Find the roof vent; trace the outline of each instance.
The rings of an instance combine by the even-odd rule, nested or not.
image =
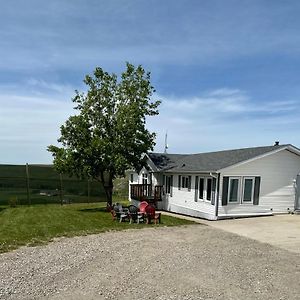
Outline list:
[[[185,163],[184,164],[183,162],[182,167],[185,167]]]
[[[274,146],[279,146],[279,141],[275,141]]]

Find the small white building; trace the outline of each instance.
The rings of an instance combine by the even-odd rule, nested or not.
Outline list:
[[[182,154],[148,153],[145,157],[145,167],[139,172],[130,172],[129,189],[129,198],[136,206],[140,200],[154,201],[158,208],[168,211],[213,220],[225,218],[236,217],[266,215],[291,212],[300,208],[296,188],[297,176],[300,172],[300,150],[292,145],[280,145],[276,144],[273,146],[257,147],[196,154]]]

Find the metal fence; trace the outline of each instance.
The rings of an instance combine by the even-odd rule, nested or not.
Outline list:
[[[58,203],[62,204],[67,203],[84,203],[105,201],[105,194],[101,183],[85,179],[82,180],[62,174],[58,174],[51,165],[30,165],[0,165],[0,205],[22,205],[39,204]]]

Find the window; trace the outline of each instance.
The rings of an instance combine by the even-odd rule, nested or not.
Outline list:
[[[204,178],[200,178],[199,183],[199,199],[204,200]]]
[[[239,178],[230,178],[229,181],[229,187],[228,202],[230,203],[234,203],[238,202],[239,196]]]
[[[199,199],[207,201],[211,201],[213,196],[213,189],[212,178],[206,178],[200,177],[199,182]]]
[[[211,201],[212,189],[212,180],[211,178],[207,178],[206,193],[206,199],[207,201]]]
[[[167,194],[171,194],[171,184],[172,186],[171,180],[171,176],[167,176],[165,177],[166,183],[166,192]]]
[[[189,177],[187,176],[182,176],[181,179],[181,187],[184,188],[189,188]]]
[[[148,174],[143,173],[142,176],[142,184],[146,185],[148,182]]]
[[[229,180],[228,201],[230,203],[253,203],[254,187],[254,177],[242,177],[242,183],[239,177],[230,177]],[[242,192],[239,191],[241,190]]]
[[[254,178],[248,177],[244,177],[243,180],[243,193],[242,202],[247,203],[251,203],[253,202],[254,188]]]

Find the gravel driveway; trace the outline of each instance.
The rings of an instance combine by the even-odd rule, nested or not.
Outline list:
[[[203,225],[192,225],[179,227],[153,228],[106,233],[81,237],[60,239],[47,245],[32,248],[24,247],[18,250],[0,255],[0,299],[300,299],[300,255],[230,233]]]

